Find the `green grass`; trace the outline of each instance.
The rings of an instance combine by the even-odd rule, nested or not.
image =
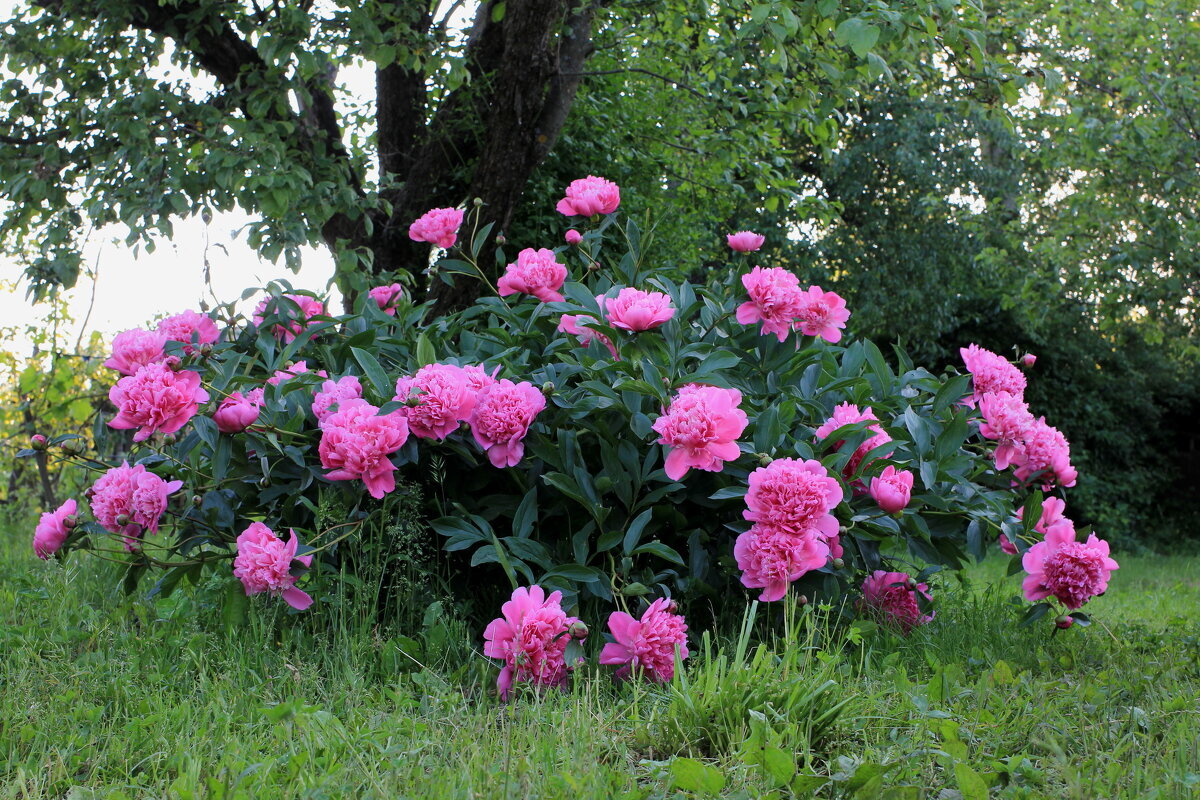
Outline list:
[[[260,597],[244,626],[229,633],[200,589],[158,602],[121,597],[109,565],[72,558],[66,565],[37,563],[23,537],[0,540],[0,798],[672,797],[701,795],[706,788],[731,796],[1083,798],[1182,798],[1200,795],[1200,558],[1124,558],[1108,594],[1088,606],[1098,624],[1050,638],[1045,624],[1018,629],[1017,578],[1002,579],[1005,562],[995,559],[973,569],[965,586],[950,579],[939,591],[936,621],[906,639],[865,627],[833,634],[810,608],[767,650],[738,657],[734,643],[689,661],[687,688],[616,687],[595,667],[578,673],[570,691],[501,704],[480,685],[488,678],[481,656],[461,654],[429,669],[404,672],[380,632],[333,624],[328,632],[298,635],[278,606]],[[842,711],[823,732],[805,722],[836,703]],[[837,685],[817,697],[809,693],[830,679]],[[760,613],[755,633],[766,634]]]

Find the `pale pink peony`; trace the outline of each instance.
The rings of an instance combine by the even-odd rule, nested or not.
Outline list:
[[[1118,563],[1111,558],[1108,543],[1091,533],[1086,542],[1076,542],[1076,532],[1069,520],[1062,519],[1049,526],[1044,541],[1035,544],[1024,554],[1022,564],[1028,574],[1022,585],[1026,598],[1031,601],[1038,601],[1053,596],[1069,609],[1077,609],[1093,597],[1105,593],[1112,570],[1118,569]]]
[[[211,317],[193,310],[188,310],[166,318],[158,322],[157,329],[169,340],[184,343],[184,352],[189,355],[195,352],[196,346],[215,343],[219,337],[218,328]]]
[[[623,611],[612,612],[607,623],[615,641],[604,646],[599,657],[599,664],[623,666],[616,674],[617,680],[624,680],[636,673],[641,673],[651,680],[660,683],[667,683],[674,677],[675,653],[678,647],[680,661],[689,656],[686,636],[687,626],[683,616],[675,613],[675,603],[665,597],[654,600],[638,621]]]
[[[802,292],[799,287],[799,280],[795,274],[778,267],[766,268],[755,266],[751,272],[742,276],[741,280],[750,297],[749,301],[740,305],[735,313],[738,323],[745,325],[762,322],[760,335],[775,334],[780,342],[784,341],[792,329],[793,323],[800,310]]]
[[[398,283],[383,285],[372,288],[368,293],[380,309],[390,316],[395,316],[396,311],[395,306],[405,295],[402,285]]]
[[[816,286],[811,286],[808,290],[799,294],[799,304],[794,327],[807,336],[817,336],[831,343],[837,343],[842,337],[842,332],[850,315],[844,299],[832,291],[825,291]]]
[[[118,408],[118,415],[108,422],[109,427],[120,430],[139,428],[132,439],[136,442],[143,441],[155,432],[172,433],[183,427],[197,412],[199,404],[208,401],[208,394],[201,386],[201,379],[198,373],[186,370],[174,371],[169,364],[152,363],[141,367],[135,375],[122,378],[109,390],[109,399]]]
[[[476,403],[477,393],[468,380],[463,368],[447,364],[431,364],[420,368],[413,377],[405,376],[397,380],[394,400],[404,402],[414,398],[418,401],[416,405],[405,409],[410,432],[420,438],[443,440],[458,428],[460,423],[469,419]]]
[[[962,402],[971,408],[986,394],[996,392],[1007,392],[1022,399],[1027,382],[1025,377],[1019,369],[1002,357],[973,343],[968,348],[960,348],[960,354],[966,368],[973,376],[973,395]]]
[[[569,229],[565,235],[565,240],[568,245],[574,246],[579,244],[582,242],[583,238],[582,234],[578,231],[574,229]]]
[[[855,404],[844,403],[835,407],[834,412],[815,432],[815,438],[819,440],[827,438],[841,427],[861,422],[879,420],[869,406],[861,412]],[[844,476],[849,479],[855,474],[867,453],[873,449],[891,442],[891,438],[879,424],[867,426],[866,430],[875,434],[860,444],[843,469]],[[840,450],[845,440],[839,440],[834,445],[834,450]],[[890,456],[892,451],[887,451],[882,457]]]
[[[619,187],[614,183],[603,178],[589,175],[585,178],[572,181],[566,189],[565,197],[557,203],[556,210],[566,216],[578,216],[589,217],[599,214],[609,214],[616,211],[620,202]]]
[[[580,321],[596,321],[592,317],[585,315],[575,315],[563,314],[560,319],[557,330],[567,334],[577,336],[580,343],[586,346],[593,340],[598,340],[608,349],[614,360],[620,360],[619,352],[608,336],[589,327],[585,324],[580,324]],[[598,302],[603,308],[603,297],[598,297]]]
[[[529,294],[544,302],[562,302],[564,298],[560,291],[567,277],[567,268],[557,261],[553,250],[527,248],[520,251],[516,262],[508,265],[505,273],[497,283],[497,289],[500,296],[506,296],[517,293]]]
[[[461,209],[451,208],[436,208],[428,211],[410,225],[409,236],[413,241],[422,241],[433,244],[443,249],[448,249],[456,243],[458,230],[462,224],[464,213]]]
[[[635,332],[640,332],[659,327],[674,316],[675,310],[668,295],[655,291],[649,292],[629,287],[621,289],[615,298],[606,298],[604,306],[609,324],[613,327]]]
[[[931,599],[928,587],[925,583],[916,584],[910,576],[902,572],[890,572],[878,570],[864,580],[863,588],[863,606],[884,623],[898,628],[905,636],[915,627],[926,624],[933,619],[933,615],[924,615],[919,606],[917,596],[918,591],[927,601]]]
[[[979,407],[984,419],[980,427],[980,435],[997,441],[994,457],[996,469],[1003,470],[1021,458],[1025,434],[1034,422],[1033,416],[1021,396],[1002,391],[983,395],[978,399]]]
[[[295,562],[307,568],[311,565],[312,555],[296,556],[299,542],[294,530],[289,530],[289,540],[285,543],[271,529],[261,522],[253,522],[236,539],[237,552],[233,564],[233,575],[242,581],[247,596],[267,592],[275,596],[280,596],[293,608],[303,611],[311,605],[312,599],[307,593],[294,587],[298,577],[292,574]]]
[[[273,324],[272,329],[275,337],[287,343],[291,342],[308,328],[315,327],[321,323],[313,318],[326,315],[326,310],[322,302],[310,296],[298,294],[285,294],[281,296],[299,307],[299,317],[295,308],[288,304],[278,302],[277,298],[270,296],[264,297],[257,305],[252,317],[255,326],[261,326],[268,316],[276,316],[280,321]]]
[[[505,662],[496,683],[502,699],[507,697],[514,682],[527,682],[539,687],[560,687],[564,685],[573,665],[565,664],[565,650],[571,638],[568,632],[570,626],[579,620],[567,616],[561,607],[561,592],[556,591],[547,596],[539,585],[519,587],[502,607],[502,616],[489,623],[485,630],[484,655]]]
[[[75,499],[69,499],[54,511],[41,514],[39,521],[35,528],[33,546],[36,555],[43,560],[47,559],[61,548],[69,533],[67,518],[73,517],[77,511],[77,503]]]
[[[781,458],[753,471],[748,478],[749,487],[745,498],[747,509],[743,513],[744,518],[798,536],[814,530],[823,538],[838,535],[838,522],[829,512],[843,500],[843,491],[838,481],[831,477],[819,461]]]
[[[116,370],[127,377],[135,374],[143,365],[159,362],[165,358],[164,349],[167,338],[162,332],[137,329],[131,329],[118,334],[113,339],[113,355],[104,362],[103,366]]]
[[[871,496],[882,510],[889,514],[896,514],[903,510],[909,504],[914,480],[913,472],[906,470],[897,471],[893,465],[888,465],[879,476],[872,478],[869,490]]]
[[[806,529],[800,534],[795,534],[771,524],[757,523],[739,536],[735,544],[734,553],[738,567],[742,572],[741,582],[748,588],[759,588],[763,590],[758,599],[764,602],[772,602],[783,598],[790,584],[808,572],[823,567],[831,556],[829,546],[816,529]]]
[[[379,499],[395,489],[394,471],[395,467],[388,457],[404,445],[408,437],[408,424],[403,414],[398,412],[379,416],[377,407],[361,401],[344,403],[338,411],[325,419],[318,450],[322,466],[331,470],[325,477],[330,480],[362,480],[373,498]]]
[[[469,420],[471,429],[476,441],[487,453],[489,459],[494,466],[501,468],[515,466],[522,458],[524,451],[524,439],[534,419],[545,407],[545,396],[528,381],[515,384],[506,379],[502,379],[480,393]]]
[[[162,516],[165,512],[168,497],[182,487],[182,481],[167,481],[140,465],[130,466],[126,461],[120,466],[112,468],[99,478],[89,491],[92,513],[99,524],[108,531],[123,536],[126,549],[132,551],[138,550],[140,537],[144,531],[157,532]]]
[[[1045,421],[1044,416],[1034,421],[1025,431],[1020,450],[1013,462],[1017,467],[1014,474],[1018,480],[1024,482],[1039,474],[1043,489],[1049,491],[1055,484],[1067,488],[1074,486],[1077,478],[1077,472],[1070,462],[1069,444],[1064,435]]]
[[[356,376],[348,375],[335,381],[329,380],[324,381],[319,391],[315,393],[311,408],[318,421],[318,427],[322,426],[326,419],[336,413],[347,400],[361,400],[363,391],[360,381]]]
[[[737,252],[753,252],[759,250],[765,241],[765,236],[748,231],[741,231],[736,233],[727,235],[727,243],[730,248]]]
[[[681,388],[664,413],[653,424],[653,428],[659,435],[658,443],[666,445],[669,449],[665,462],[666,475],[672,480],[681,480],[691,467],[711,472],[721,472],[725,461],[735,460],[741,453],[736,439],[741,435],[748,423],[747,415],[738,407],[742,397],[738,390],[690,384]]]
[[[305,361],[301,360],[296,362],[284,369],[276,371],[266,382],[271,385],[279,385],[297,376],[310,372]],[[314,374],[322,378],[328,378],[328,373],[324,370],[317,370]]]
[[[234,392],[222,400],[212,415],[220,433],[231,434],[242,432],[257,420],[262,406],[263,390],[259,387],[244,395],[240,392]]]

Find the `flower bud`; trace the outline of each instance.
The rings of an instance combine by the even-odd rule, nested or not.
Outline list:
[[[405,400],[405,405],[408,407],[416,407],[420,405],[420,397],[418,393],[414,392]]]
[[[202,495],[197,494],[192,496],[191,501],[193,506],[198,508],[202,505],[203,501]]]
[[[499,246],[503,246],[507,241],[506,237],[502,234],[497,234],[495,238],[495,244]]]
[[[38,451],[45,450],[47,446],[47,440],[45,436],[40,434],[36,434],[31,437],[30,444],[31,448]]]
[[[1028,353],[1023,356],[1022,360],[1022,364],[1025,368],[1029,368],[1033,367],[1037,359],[1036,355]]]
[[[849,532],[849,528],[843,524],[839,524],[839,536],[845,535]]]
[[[63,520],[63,527],[68,530],[73,529],[78,523],[78,519],[76,515],[70,515]]]
[[[834,558],[832,561],[832,565],[835,570],[840,570],[844,568],[845,564],[844,560],[841,558]]]
[[[205,343],[199,347],[199,352],[201,356],[206,358],[212,354],[213,348],[210,343]]]
[[[270,478],[264,475],[258,482],[259,488],[268,488],[271,484]]]
[[[163,436],[163,442],[168,445],[174,444],[178,440],[178,436],[174,433],[168,433]]]
[[[116,523],[121,526],[129,525],[130,521],[130,518],[128,514],[121,514],[116,517]]]
[[[601,270],[601,266],[597,261],[593,261],[589,263],[587,268],[589,272],[597,272]]]
[[[1067,629],[1073,626],[1075,622],[1074,618],[1073,618],[1068,615],[1061,615],[1055,619],[1056,626],[1060,629]]]
[[[555,385],[552,381],[547,381],[542,385],[541,390],[544,396],[550,397],[554,393],[555,389]]]
[[[482,206],[484,201],[479,197],[475,197],[473,200],[473,205],[477,207]]]
[[[589,632],[586,624],[581,621],[575,621],[568,628],[569,635],[576,640],[582,640],[587,638]]]
[[[767,467],[772,463],[774,459],[769,455],[764,453],[765,454],[758,454],[758,460],[761,467]]]
[[[802,607],[808,604],[808,599],[806,595],[800,594],[797,598],[797,605]]]
[[[573,246],[577,245],[582,241],[583,237],[576,229],[569,229],[565,235],[565,240],[567,244]]]
[[[72,440],[69,440],[62,445],[62,449],[70,455],[78,455],[82,453],[84,449],[84,442],[80,439],[76,439]]]

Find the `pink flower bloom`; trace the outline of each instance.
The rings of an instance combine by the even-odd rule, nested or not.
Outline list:
[[[408,424],[403,414],[397,412],[378,416],[378,408],[363,401],[343,404],[339,410],[325,419],[318,450],[322,466],[331,470],[326,476],[329,480],[362,480],[373,498],[379,499],[395,489],[394,467],[388,456],[401,448],[408,439]]]
[[[1035,420],[1021,396],[1002,391],[986,394],[978,399],[979,407],[984,419],[980,427],[980,434],[987,438],[997,440],[997,445],[994,455],[996,469],[1003,470],[1021,457],[1024,436]]]
[[[605,307],[609,324],[613,327],[635,332],[640,332],[659,327],[674,316],[675,310],[668,295],[655,291],[649,292],[629,287],[621,288],[616,298],[606,298]]]
[[[590,217],[597,214],[611,214],[618,208],[620,201],[619,187],[614,183],[605,179],[589,175],[585,178],[572,181],[566,190],[565,197],[557,203],[556,210],[566,216],[577,216]]]
[[[183,486],[182,481],[166,481],[157,475],[148,471],[136,476],[129,506],[133,522],[151,533],[157,533],[162,515],[165,513],[169,496]]]
[[[736,233],[727,235],[727,243],[730,248],[737,252],[751,252],[759,250],[765,241],[765,236],[748,231],[742,231]]]
[[[1056,497],[1046,497],[1043,502],[1039,520],[1034,529],[1045,536],[1051,526],[1065,519],[1065,501]],[[1017,509],[1016,515],[1019,520],[1023,520],[1024,507]]]
[[[577,619],[566,615],[561,606],[561,592],[555,591],[547,597],[540,586],[535,585],[528,588],[518,587],[502,608],[502,617],[493,620],[484,631],[484,655],[505,662],[496,683],[502,699],[507,697],[513,682],[527,682],[535,686],[560,687],[564,685],[572,666],[565,663],[565,651],[570,639],[568,629]]]
[[[419,404],[405,409],[410,432],[420,438],[443,440],[458,428],[460,422],[468,420],[476,405],[477,391],[471,386],[463,369],[457,366],[446,364],[431,364],[420,368],[413,377],[404,376],[397,380],[394,400],[404,402],[415,396]]]
[[[1075,485],[1077,472],[1070,462],[1069,444],[1062,433],[1046,423],[1044,416],[1033,422],[1026,430],[1019,453],[1012,462],[1018,466],[1013,475],[1020,481],[1024,482],[1039,474],[1044,490],[1050,490],[1054,484],[1067,488]]]
[[[608,665],[623,665],[616,675],[618,680],[624,680],[637,670],[653,681],[666,684],[674,677],[675,651],[678,646],[680,661],[689,656],[686,638],[687,626],[684,617],[675,612],[675,603],[665,597],[654,600],[638,621],[625,612],[618,611],[611,613],[607,624],[616,641],[603,646],[598,663]]]
[[[994,392],[1007,392],[1022,399],[1026,385],[1026,378],[1018,369],[1002,357],[975,344],[971,344],[968,348],[960,348],[960,353],[966,367],[973,377],[973,396],[964,400],[965,405],[972,407],[986,394]]]
[[[136,442],[143,441],[157,431],[171,433],[179,430],[197,413],[198,405],[208,400],[208,394],[200,387],[201,381],[198,373],[185,370],[176,372],[164,363],[152,363],[141,367],[135,375],[122,378],[110,389],[109,399],[118,409],[118,415],[107,424],[112,428],[121,430],[139,428],[132,439]]]
[[[999,536],[999,544],[1002,552],[1009,555],[1015,555],[1019,552],[1017,546],[1008,538],[1006,534],[1002,532]]]
[[[747,415],[739,407],[742,395],[736,390],[690,384],[681,388],[664,413],[653,423],[653,428],[659,435],[658,443],[666,445],[669,449],[665,462],[666,475],[672,480],[681,480],[691,467],[706,471],[721,472],[725,461],[735,460],[741,453],[736,439],[741,435],[748,423]]]
[[[319,392],[315,393],[311,408],[320,426],[343,405],[349,400],[361,400],[363,388],[357,376],[349,375],[335,381],[325,380]]]
[[[545,248],[539,249],[527,248],[520,251],[516,262],[508,265],[505,273],[497,282],[497,289],[500,296],[506,296],[516,293],[526,293],[534,296],[544,302],[560,302],[565,299],[559,291],[567,278],[567,268],[557,261],[554,251]]]
[[[569,229],[565,235],[565,240],[568,245],[574,246],[579,244],[582,242],[583,238],[582,234],[578,231],[574,229]]]
[[[404,298],[404,289],[400,283],[392,283],[394,284],[377,286],[369,290],[368,294],[375,301],[379,308],[390,316],[396,316],[395,304]]]
[[[298,306],[299,312],[289,304],[281,303],[271,296],[264,297],[255,308],[252,318],[255,325],[260,327],[268,316],[276,316],[280,321],[273,324],[273,333],[275,337],[289,344],[307,328],[311,328],[320,324],[314,317],[326,315],[326,311],[322,302],[310,296],[298,294],[285,294],[281,296]]]
[[[103,366],[116,370],[122,374],[129,376],[134,374],[144,365],[161,361],[165,358],[164,353],[164,346],[167,339],[163,332],[132,329],[118,334],[113,339],[113,355],[104,362]]]
[[[745,498],[747,509],[743,513],[744,518],[797,536],[814,530],[824,538],[838,535],[838,522],[829,512],[843,500],[843,491],[838,481],[831,477],[819,461],[782,458],[773,460],[768,466],[758,468],[751,473],[748,480],[749,487]]]
[[[740,581],[747,587],[764,589],[758,599],[764,602],[772,602],[783,598],[790,584],[809,571],[823,567],[831,556],[828,545],[815,529],[806,529],[802,534],[795,534],[771,524],[757,523],[739,536],[735,544],[734,553],[738,567],[743,573]],[[834,521],[834,532],[837,527]]]
[[[271,385],[278,385],[302,374],[310,372],[305,361],[301,360],[296,362],[284,369],[276,371],[271,378],[268,378],[267,383]],[[318,370],[314,374],[322,378],[328,378],[327,372],[323,370]]]
[[[792,329],[793,323],[800,311],[802,292],[799,287],[799,280],[795,274],[778,267],[766,268],[755,266],[751,272],[743,275],[741,280],[750,297],[749,301],[738,306],[736,318],[741,325],[749,325],[758,322],[762,323],[760,335],[775,334],[780,342],[784,341]]]
[[[585,346],[594,340],[600,341],[610,352],[614,360],[620,360],[619,352],[608,336],[591,328],[579,322],[595,321],[592,317],[584,315],[575,315],[563,314],[556,330],[578,337],[579,342]],[[597,298],[597,302],[603,307],[603,296]]]
[[[915,584],[912,578],[905,573],[876,570],[863,584],[863,605],[883,622],[898,627],[905,636],[915,627],[926,624],[933,619],[933,615],[922,615],[917,598],[918,591],[927,601],[931,599],[927,584]]]
[[[453,247],[457,239],[457,232],[462,224],[464,213],[461,209],[451,208],[436,208],[428,211],[410,225],[409,236],[413,241],[425,241],[443,249]]]
[[[292,574],[295,562],[306,568],[311,565],[312,555],[296,556],[299,542],[294,530],[289,530],[289,540],[285,543],[271,529],[261,522],[253,522],[236,539],[237,552],[233,564],[233,574],[242,581],[247,596],[268,592],[275,596],[280,596],[293,608],[302,611],[311,606],[312,598],[305,592],[294,587],[298,577]]]
[[[67,519],[74,516],[77,511],[77,503],[75,499],[69,499],[54,511],[41,514],[40,519],[35,529],[33,543],[35,554],[43,560],[47,559],[61,548],[69,533]]]
[[[469,420],[472,432],[477,442],[487,453],[489,459],[494,466],[502,468],[514,466],[521,460],[524,450],[523,441],[534,419],[545,407],[545,396],[529,382],[513,383],[506,379],[502,379],[480,393]]]
[[[799,293],[799,308],[794,326],[805,335],[819,337],[831,343],[837,343],[842,337],[842,332],[850,315],[844,299],[832,291],[826,291],[811,285],[807,292]]]
[[[1030,368],[1034,366],[1037,360],[1037,356],[1033,354],[1025,354],[1022,359],[1022,363],[1026,368]]]
[[[189,355],[195,353],[194,338],[197,345],[212,344],[218,340],[219,334],[216,324],[210,316],[191,310],[165,318],[158,323],[157,328],[168,340],[184,343],[184,352]]]
[[[1023,557],[1023,567],[1028,574],[1022,586],[1026,599],[1036,602],[1052,595],[1070,610],[1077,609],[1093,597],[1105,593],[1112,570],[1118,569],[1118,563],[1110,557],[1109,544],[1090,533],[1086,542],[1076,542],[1076,532],[1069,520],[1063,519],[1049,526],[1044,540],[1032,546]]]
[[[871,496],[882,510],[889,514],[897,514],[907,506],[911,499],[911,494],[914,478],[913,473],[907,470],[897,471],[894,466],[888,465],[880,475],[871,480],[869,492]]]
[[[217,409],[212,415],[219,431],[226,434],[233,434],[243,431],[256,421],[261,411],[263,390],[259,388],[251,391],[248,395],[244,395],[240,392],[234,392],[222,400]]]
[[[167,481],[148,471],[141,465],[130,466],[126,461],[120,466],[110,469],[95,482],[89,491],[92,512],[99,524],[108,531],[124,536],[126,549],[132,551],[138,550],[140,537],[144,531],[157,532],[169,496],[182,487],[182,481]]]
[[[501,368],[498,366],[490,373],[487,372],[485,367],[481,365],[463,365],[461,368],[468,384],[475,392],[480,392],[496,383],[496,376]]]
[[[866,421],[879,421],[869,406],[861,412],[857,406],[849,403],[844,403],[836,406],[833,415],[822,424],[815,432],[815,438],[819,440],[827,438],[835,431],[843,426]],[[879,424],[867,426],[867,430],[875,434],[859,446],[849,460],[843,470],[844,475],[848,480],[857,472],[866,454],[873,449],[893,441]],[[834,445],[834,450],[840,450],[845,440],[839,440]],[[892,451],[887,451],[882,457],[890,456]]]

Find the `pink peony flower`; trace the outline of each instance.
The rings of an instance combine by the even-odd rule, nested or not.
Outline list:
[[[472,432],[477,442],[487,453],[489,459],[494,466],[502,468],[514,466],[521,460],[524,450],[523,441],[534,419],[545,407],[545,396],[529,382],[513,383],[506,379],[502,379],[480,393],[469,420]]]
[[[749,475],[744,518],[798,536],[814,530],[824,538],[838,535],[838,522],[829,512],[843,500],[843,492],[839,482],[831,477],[819,461],[781,458],[755,470]]]
[[[557,203],[556,210],[566,216],[577,216],[590,217],[597,214],[609,214],[616,211],[620,202],[619,187],[614,183],[605,179],[589,175],[585,178],[572,181],[567,188],[564,198]]]
[[[914,627],[926,624],[933,619],[933,615],[922,615],[917,598],[918,591],[926,600],[932,600],[928,587],[925,583],[916,584],[906,573],[877,570],[863,584],[863,606],[883,622],[896,627],[906,636]]]
[[[963,401],[965,405],[972,407],[986,394],[994,392],[1007,392],[1022,399],[1027,382],[1024,375],[1014,366],[1002,357],[973,343],[968,348],[960,348],[960,353],[966,367],[973,377],[973,395]]]
[[[756,265],[751,272],[742,276],[741,280],[750,297],[749,301],[740,305],[736,313],[736,320],[744,326],[759,322],[763,323],[759,335],[775,334],[780,342],[784,341],[792,329],[794,319],[799,315],[802,292],[799,287],[799,280],[795,274],[781,268],[775,267],[764,269]]]
[[[605,298],[605,307],[609,324],[613,327],[635,332],[640,332],[659,327],[674,316],[675,310],[668,295],[657,291],[648,292],[633,288],[627,287],[620,290],[616,298]]]
[[[986,394],[978,399],[979,407],[984,419],[980,427],[980,434],[989,439],[997,440],[997,445],[994,455],[996,469],[1003,470],[1022,456],[1024,436],[1035,420],[1021,396],[1002,391]]]
[[[410,432],[420,438],[443,440],[458,428],[460,422],[468,420],[475,407],[478,392],[470,384],[462,367],[446,364],[431,364],[420,368],[413,377],[404,376],[397,380],[394,400],[403,402],[415,397],[419,403],[405,410]]]
[[[41,514],[39,521],[35,528],[33,546],[36,555],[43,560],[47,559],[61,548],[69,533],[67,518],[73,517],[77,511],[77,503],[75,499],[69,499],[54,511]]]
[[[575,246],[581,243],[583,239],[582,233],[574,229],[569,229],[565,235],[565,240],[568,245]]]
[[[231,434],[242,432],[257,420],[262,406],[263,390],[258,387],[245,396],[240,392],[234,392],[222,400],[212,415],[220,433]]]
[[[331,470],[326,476],[329,480],[362,480],[373,498],[379,499],[395,489],[394,467],[388,456],[401,448],[408,439],[408,424],[403,414],[398,412],[385,415],[378,415],[378,408],[363,401],[343,404],[339,410],[324,420],[318,449],[322,466]]]
[[[158,323],[157,328],[168,340],[184,343],[184,352],[189,355],[195,352],[196,346],[215,343],[219,337],[218,327],[210,316],[191,310],[165,318]]]
[[[1019,453],[1012,460],[1018,466],[1013,475],[1023,483],[1036,475],[1040,475],[1043,489],[1049,491],[1055,484],[1067,488],[1074,486],[1077,478],[1077,472],[1070,462],[1069,443],[1061,432],[1046,423],[1044,416],[1036,420],[1025,430]]]
[[[666,684],[674,677],[675,652],[678,647],[680,660],[686,659],[689,654],[686,638],[687,625],[683,616],[675,613],[675,603],[665,597],[654,600],[638,621],[623,611],[612,612],[607,623],[615,641],[604,646],[599,657],[599,664],[623,666],[616,674],[618,680],[626,679],[636,672],[640,672],[653,681]]]
[[[276,371],[266,382],[271,385],[279,385],[297,376],[310,372],[305,361],[301,360],[296,362],[284,369]],[[322,378],[328,378],[327,372],[323,370],[318,370],[314,374]]]
[[[665,462],[666,475],[672,480],[681,480],[692,466],[703,471],[721,472],[725,461],[735,460],[741,453],[736,439],[741,435],[748,423],[747,415],[738,407],[742,397],[738,390],[690,384],[681,388],[662,415],[653,423],[653,428],[659,435],[658,443],[666,445],[669,449]]]
[[[390,316],[395,316],[396,311],[395,304],[405,297],[403,286],[397,282],[392,284],[378,286],[369,290],[368,294],[376,303],[380,309]]]
[[[485,367],[481,365],[463,365],[461,368],[468,383],[474,391],[480,392],[496,383],[496,376],[501,368],[498,366],[490,373],[487,372]]]
[[[171,433],[179,430],[197,413],[198,405],[208,400],[208,394],[201,386],[201,379],[198,373],[185,370],[175,371],[165,363],[151,363],[140,368],[135,375],[122,378],[110,389],[109,399],[118,409],[118,415],[108,422],[109,427],[120,430],[138,428],[133,438],[135,442],[143,441],[157,431]]]
[[[502,608],[502,616],[489,623],[484,633],[486,657],[503,660],[504,664],[497,681],[497,687],[502,698],[507,698],[513,682],[527,682],[535,686],[560,687],[564,685],[572,666],[565,663],[565,651],[570,638],[568,630],[577,619],[566,615],[561,606],[561,592],[555,591],[547,597],[540,586],[535,585],[528,588],[518,587]]]
[[[294,587],[298,577],[291,573],[296,562],[306,568],[311,565],[312,555],[296,556],[299,542],[294,530],[289,530],[289,540],[285,543],[271,529],[261,522],[252,522],[236,539],[237,552],[233,564],[233,573],[243,584],[247,596],[268,592],[273,595],[280,596],[293,608],[303,611],[311,605],[312,599],[307,593]]]
[[[765,236],[748,231],[742,231],[736,233],[727,235],[727,243],[730,248],[737,252],[751,252],[759,250],[765,241]]]
[[[871,496],[882,510],[889,514],[896,514],[903,510],[910,502],[914,477],[912,472],[907,470],[897,471],[894,466],[888,465],[881,474],[871,480],[869,492]]]
[[[844,403],[835,407],[833,415],[824,422],[815,432],[815,438],[819,440],[827,438],[841,427],[861,422],[878,420],[870,407],[860,411],[857,406],[849,403]],[[893,441],[879,424],[868,426],[866,430],[875,434],[858,446],[843,470],[844,475],[848,480],[857,472],[866,454],[873,449]],[[834,445],[834,450],[840,450],[845,440],[839,440]],[[891,450],[881,456],[886,457],[891,456]]]
[[[458,231],[462,223],[464,214],[462,210],[454,208],[436,208],[428,211],[410,225],[409,236],[413,241],[425,241],[443,249],[448,249],[456,243]]]
[[[361,400],[363,389],[357,376],[349,375],[335,381],[329,380],[324,381],[319,391],[315,393],[311,408],[318,421],[318,427],[322,426],[326,419],[338,411],[341,406],[350,400]]]
[[[1112,570],[1118,569],[1118,563],[1110,557],[1109,544],[1090,533],[1086,542],[1076,542],[1076,532],[1069,520],[1063,519],[1049,526],[1044,541],[1035,544],[1024,554],[1022,563],[1027,575],[1022,585],[1026,599],[1036,602],[1052,595],[1070,610],[1077,609],[1093,597],[1105,593]]]
[[[578,337],[579,342],[585,346],[594,340],[600,341],[610,352],[614,360],[620,360],[619,352],[608,336],[579,322],[594,321],[592,317],[584,315],[575,315],[563,314],[556,330]],[[603,307],[603,296],[597,298],[598,303]]]
[[[1042,508],[1039,520],[1034,529],[1045,536],[1050,527],[1060,521],[1065,519],[1065,501],[1056,497],[1046,497],[1043,501]],[[1023,520],[1024,507],[1017,508],[1016,516],[1019,520]]]
[[[832,291],[826,291],[811,285],[807,292],[799,293],[799,305],[794,326],[807,336],[817,336],[831,343],[837,343],[842,337],[842,332],[850,315],[844,299]]]
[[[1033,367],[1036,364],[1037,356],[1033,354],[1025,354],[1022,359],[1022,363],[1024,367],[1029,368]]]
[[[182,481],[168,481],[149,471],[142,465],[129,466],[126,461],[120,466],[112,468],[99,478],[89,491],[92,512],[98,523],[108,531],[123,536],[126,549],[132,551],[138,550],[140,537],[144,531],[157,532],[161,518],[166,509],[168,497],[182,487]]]
[[[783,598],[790,584],[809,571],[823,567],[831,556],[828,545],[815,529],[806,529],[798,535],[772,524],[757,523],[739,536],[735,544],[734,553],[738,567],[742,572],[741,582],[747,587],[764,589],[758,599],[764,602],[772,602]]]
[[[131,329],[118,334],[113,339],[113,355],[104,362],[103,366],[116,370],[127,377],[133,375],[144,365],[161,361],[165,358],[164,347],[167,338],[162,332],[137,329]]]
[[[500,296],[506,296],[516,293],[526,293],[534,296],[544,302],[560,302],[565,299],[559,291],[565,282],[567,275],[566,267],[557,261],[554,251],[545,248],[541,249],[526,248],[520,251],[516,262],[508,265],[505,273],[497,283],[497,289]]]
[[[270,296],[262,298],[255,309],[252,318],[255,325],[260,327],[268,316],[275,316],[280,320],[272,325],[273,335],[288,344],[307,329],[321,324],[313,318],[326,315],[326,310],[322,302],[310,296],[298,294],[285,294],[281,296],[299,307],[299,313],[289,304],[279,303],[275,297]]]
[[[999,536],[999,545],[1002,552],[1009,555],[1015,555],[1019,552],[1017,546],[1009,539],[1005,533],[1001,532]]]

